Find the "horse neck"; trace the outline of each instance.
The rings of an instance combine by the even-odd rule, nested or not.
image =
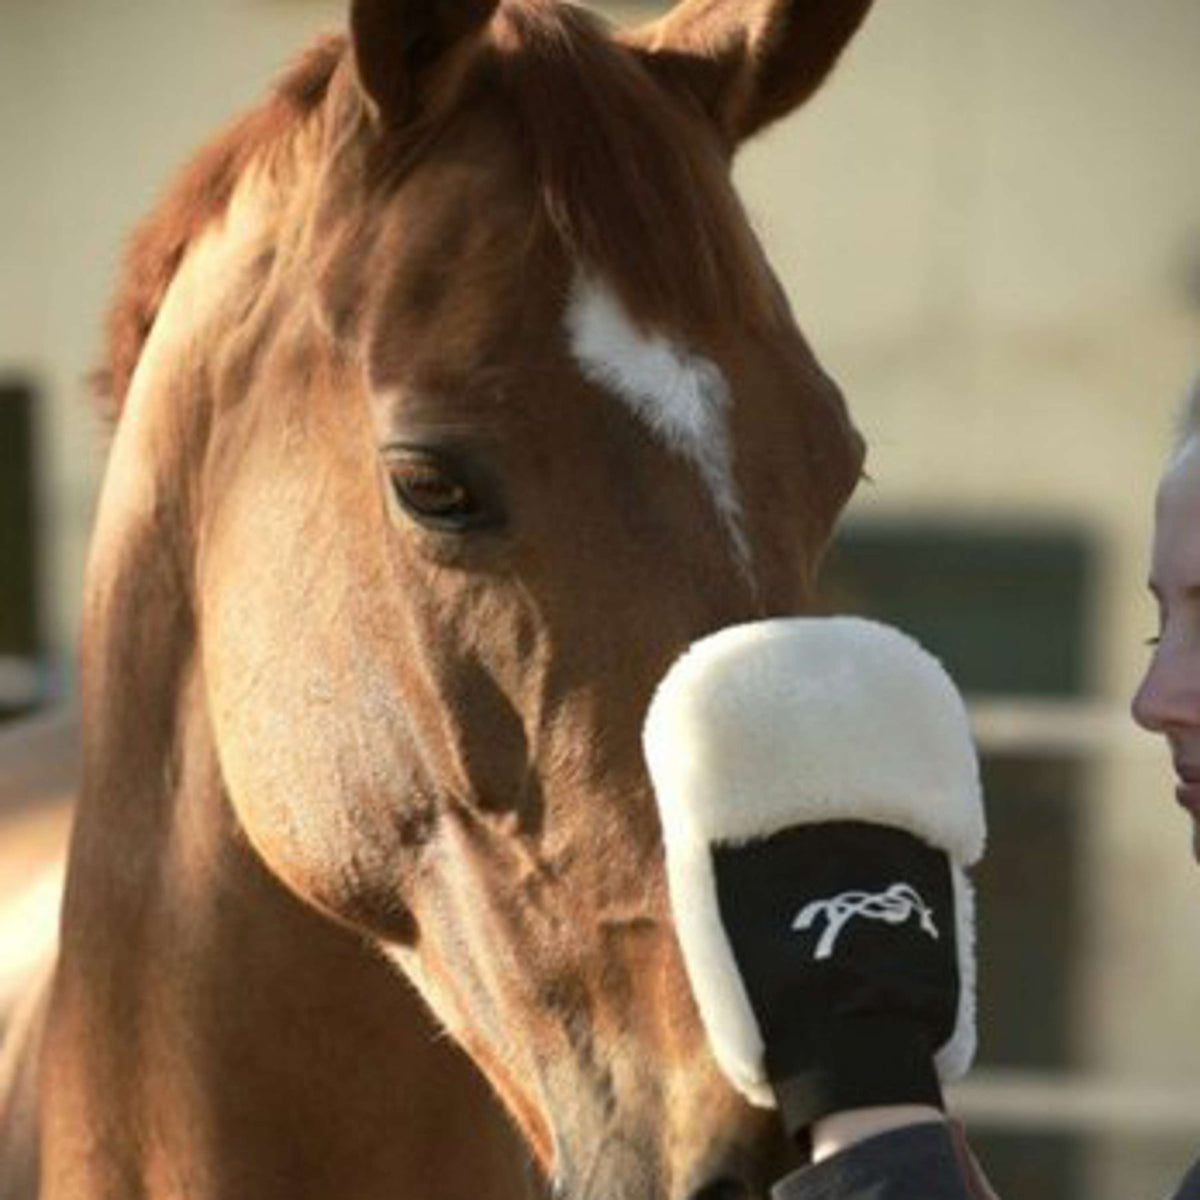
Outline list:
[[[355,935],[297,901],[261,864],[237,825],[224,788],[209,716],[189,576],[193,553],[186,503],[190,470],[178,416],[143,398],[118,427],[101,505],[87,589],[82,665],[83,755],[81,795],[68,872],[61,945],[42,1057],[43,1196],[313,1197],[333,1195],[515,1197],[529,1194],[526,1158],[497,1103],[467,1059],[437,1034],[418,998]]]
[[[158,793],[87,782],[74,856],[45,1068],[46,1196],[125,1195],[223,1197],[386,1196],[423,1195],[511,1197],[528,1194],[524,1153],[475,1069],[449,1042],[438,1038],[418,998],[353,936],[300,904],[265,872],[238,834],[223,798],[203,714],[185,711],[176,739],[157,762]],[[159,812],[134,830],[123,826],[134,794]],[[156,757],[146,753],[135,769],[148,770]],[[118,828],[104,820],[107,801]]]

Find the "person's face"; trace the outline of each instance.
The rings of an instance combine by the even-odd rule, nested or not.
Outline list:
[[[1159,630],[1150,664],[1133,701],[1133,716],[1142,727],[1166,736],[1178,778],[1177,799],[1193,818],[1193,850],[1200,862],[1200,434],[1193,434],[1171,462],[1161,482],[1157,497],[1150,586],[1159,606]]]

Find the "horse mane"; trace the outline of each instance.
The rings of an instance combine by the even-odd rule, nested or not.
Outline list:
[[[704,139],[681,105],[672,104],[636,58],[612,41],[595,15],[556,0],[504,0],[495,18],[492,51],[482,66],[514,117],[515,133],[540,192],[540,210],[567,254],[584,268],[603,275],[642,325],[668,324],[697,334],[739,317],[756,324],[769,319],[776,303],[773,284],[754,247],[718,148]],[[350,51],[348,37],[338,33],[319,40],[280,79],[266,100],[229,126],[194,157],[129,239],[107,321],[105,364],[93,377],[93,388],[107,416],[118,419],[131,380],[166,293],[188,248],[228,207],[242,174],[282,145],[325,100],[335,73]]]
[[[344,35],[330,35],[317,42],[281,77],[266,101],[231,124],[191,160],[147,217],[136,228],[125,251],[107,321],[105,365],[92,376],[93,387],[104,412],[114,420],[119,415],[134,372],[167,291],[187,250],[209,225],[225,213],[244,170],[276,146],[322,103],[336,68],[345,55],[348,44]]]

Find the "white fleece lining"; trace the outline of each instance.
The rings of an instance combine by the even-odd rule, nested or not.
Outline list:
[[[854,617],[775,619],[728,628],[694,644],[671,668],[657,690],[646,719],[643,744],[664,818],[673,836],[734,843],[760,838],[798,822],[855,818],[900,827],[947,850],[958,862],[974,863],[982,853],[985,836],[977,763],[964,704],[942,666],[910,637],[884,625]]]
[[[717,1063],[730,1082],[756,1107],[775,1108],[775,1097],[763,1070],[764,1043],[720,918],[711,849],[693,842],[673,843],[668,839],[666,857],[670,897],[678,936],[694,993]]]
[[[941,665],[912,639],[894,629],[856,617],[767,620],[724,630],[691,646],[664,678],[647,713],[643,743],[662,818],[670,892],[679,937],[696,998],[718,1062],[735,1086],[755,1104],[770,1106],[774,1101],[762,1067],[763,1042],[722,927],[717,904],[711,844],[753,841],[793,825],[852,818],[904,829],[951,854],[956,907],[960,994],[955,1032],[937,1054],[938,1072],[947,1080],[961,1077],[974,1053],[975,982],[973,896],[961,866],[976,862],[984,849],[985,829],[977,761],[963,701]]]
[[[935,1056],[935,1064],[941,1080],[950,1083],[960,1080],[970,1068],[976,1049],[976,967],[975,944],[975,909],[973,888],[962,867],[955,863],[951,865],[956,919],[957,953],[959,973],[959,1000],[955,1027],[950,1037],[938,1050]]]

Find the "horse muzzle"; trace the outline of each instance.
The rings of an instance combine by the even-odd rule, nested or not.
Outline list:
[[[771,1185],[799,1163],[775,1112],[753,1109],[731,1092],[703,1089],[689,1094],[682,1103],[619,1104],[595,1115],[598,1121],[578,1120],[556,1133],[556,1195],[563,1200],[766,1200]]]

